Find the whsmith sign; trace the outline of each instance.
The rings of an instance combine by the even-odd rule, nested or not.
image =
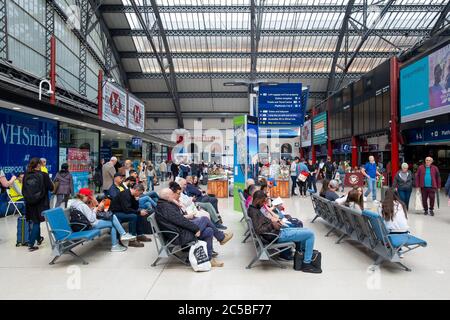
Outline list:
[[[47,166],[49,173],[55,175],[57,171],[58,143],[58,127],[56,121],[41,118],[33,120],[33,116],[0,108],[0,169],[3,170],[7,177],[20,172],[24,172],[30,159],[34,157],[47,158]]]

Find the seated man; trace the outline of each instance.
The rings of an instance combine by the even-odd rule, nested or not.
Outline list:
[[[107,192],[107,196],[111,199],[115,198],[119,193],[125,190],[125,189],[122,183],[123,183],[123,180],[124,176],[123,176],[119,173],[115,173],[114,176],[113,184],[112,185]]]
[[[156,219],[162,231],[172,231],[178,233],[179,237],[173,243],[183,246],[199,238],[207,243],[208,256],[213,267],[222,267],[224,263],[218,261],[212,256],[213,252],[213,236],[222,244],[225,244],[231,237],[226,238],[225,235],[216,229],[214,230],[209,220],[205,217],[198,218],[198,221],[191,221],[186,218],[181,210],[175,202],[177,201],[177,194],[168,188],[163,188],[159,194],[160,198],[157,205],[156,212]],[[168,235],[166,240],[172,240],[174,236]],[[178,191],[181,195],[181,190]]]
[[[111,241],[112,243],[111,252],[119,252],[127,250],[127,247],[123,246],[118,242],[117,233],[119,233],[121,242],[122,241],[132,240],[130,242],[136,239],[136,237],[128,233],[126,233],[121,224],[115,215],[112,215],[110,220],[102,220],[97,218],[97,213],[104,210],[104,200],[99,204],[93,196],[93,194],[91,190],[87,188],[83,188],[78,191],[77,199],[72,203],[70,208],[80,211],[87,219],[93,229],[102,229],[111,228]]]
[[[333,180],[330,181],[328,185],[328,189],[325,193],[325,198],[331,201],[334,201],[340,197],[336,192],[337,191],[339,187],[339,183],[338,181],[333,179]]]
[[[218,205],[218,198],[207,195],[205,191],[201,190],[201,188],[197,187],[193,184],[193,177],[189,175],[186,179],[187,184],[185,189],[188,196],[193,197],[195,196],[197,201],[200,202],[207,202],[211,203],[218,214],[219,214]]]
[[[184,205],[189,206],[193,203],[199,207],[203,209],[209,213],[210,220],[214,223],[217,228],[224,230],[228,228],[223,225],[222,219],[220,217],[217,213],[213,205],[209,202],[204,202],[200,201],[195,197],[191,197],[186,194],[187,180],[178,176],[175,181],[179,184],[182,190],[182,193],[180,197],[181,201]]]
[[[112,199],[110,206],[110,210],[115,214],[120,222],[129,222],[129,232],[133,235],[137,236],[137,240],[129,242],[129,246],[136,247],[142,247],[145,245],[140,242],[148,242],[152,240],[143,234],[143,223],[145,223],[144,219],[148,216],[148,212],[145,210],[139,209],[139,203],[137,199],[142,195],[144,189],[142,185],[136,184],[130,189],[125,190],[119,193],[116,197]]]

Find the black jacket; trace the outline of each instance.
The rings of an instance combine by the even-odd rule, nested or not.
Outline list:
[[[24,177],[24,181],[31,175],[43,175],[43,183],[42,187],[45,191],[45,196],[37,203],[32,205],[27,203],[26,197],[24,195],[25,205],[25,215],[27,221],[31,221],[36,223],[40,222],[44,222],[46,220],[42,214],[43,211],[50,209],[50,203],[49,196],[48,192],[52,191],[54,186],[50,179],[48,174],[40,171],[34,171],[30,172],[26,172]],[[22,193],[25,194],[27,186],[24,182],[22,189]]]
[[[186,219],[180,209],[175,203],[161,199],[159,199],[157,203],[156,212],[156,220],[158,224],[161,231],[172,231],[178,233],[179,237],[174,241],[174,245],[175,244],[183,246],[192,241],[194,241],[198,238],[194,235],[200,230],[197,225]],[[175,235],[166,232],[165,237],[166,241],[172,240]]]
[[[139,214],[139,203],[131,194],[130,190],[128,189],[121,192],[119,192],[119,194],[111,200],[110,211],[114,212],[112,213],[121,212],[127,214]]]
[[[186,187],[186,191],[187,195],[191,197],[196,196],[197,198],[198,199],[202,197],[202,193],[199,188],[190,183],[187,183]]]
[[[276,237],[269,235],[262,235],[265,233],[272,233],[278,235],[280,230],[275,229],[270,219],[264,216],[262,212],[256,207],[251,204],[248,209],[248,216],[252,219],[253,226],[257,234],[261,236],[265,241],[271,242]]]

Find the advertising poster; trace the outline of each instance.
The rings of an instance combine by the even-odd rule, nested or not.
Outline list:
[[[251,178],[257,180],[258,178],[258,149],[259,145],[258,140],[258,130],[257,117],[247,116],[247,133],[248,141],[247,139],[248,155],[248,160],[247,179]]]
[[[102,116],[102,120],[124,127],[128,126],[127,125],[127,95],[124,89],[118,87],[113,84],[108,82],[104,82],[103,87],[103,97]]]
[[[90,167],[90,157],[89,153],[90,153],[88,149],[70,148],[68,148],[67,161],[67,162],[69,166],[69,171],[72,172],[90,172],[91,168]]]
[[[143,132],[145,131],[145,107],[144,103],[137,99],[133,96],[129,94],[128,95],[128,128],[136,131]]]
[[[57,121],[50,120],[43,118],[33,119],[34,116],[1,108],[0,109],[0,168],[5,174],[8,180],[13,175],[26,171],[26,168],[31,158],[35,157],[47,159],[47,167],[49,174],[54,177],[58,169],[57,165],[59,153],[58,152],[58,130]]]
[[[246,116],[242,115],[233,118],[234,130],[234,190],[233,194],[234,202],[234,210],[239,211],[241,210],[240,204],[240,200],[238,191],[239,189],[244,190],[245,186],[246,171],[245,171],[247,159],[247,145],[246,122]]]
[[[448,44],[428,56],[425,57],[400,70],[400,102],[401,122],[403,123],[448,113],[450,112],[450,44]]]
[[[323,112],[318,115],[314,116],[313,121],[313,141],[314,145],[318,145],[323,144],[327,142],[327,112]]]
[[[302,147],[306,147],[311,146],[311,120],[307,120],[309,121],[306,121],[301,129],[301,145]]]
[[[78,193],[78,191],[82,188],[88,188],[89,186],[89,172],[71,172],[73,178],[74,192],[74,193]]]

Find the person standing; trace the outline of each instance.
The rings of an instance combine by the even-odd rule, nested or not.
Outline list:
[[[291,164],[290,169],[290,174],[292,182],[291,191],[291,196],[292,196],[296,195],[295,190],[297,183],[298,174],[297,169],[297,165],[299,161],[299,158],[297,157],[296,156],[294,160]]]
[[[334,166],[332,162],[331,161],[331,157],[329,156],[327,156],[327,159],[324,165],[325,174],[325,178],[329,180],[331,180],[333,179],[334,171]]]
[[[98,166],[95,168],[94,177],[94,183],[96,187],[96,192],[99,192],[103,189],[101,189],[103,181],[102,174],[102,168],[105,162],[104,159],[100,159]]]
[[[162,182],[166,180],[167,172],[167,166],[165,161],[164,160],[160,163],[159,168],[161,176],[161,180]]]
[[[314,164],[313,165],[312,159],[308,159],[308,163],[307,166],[310,173],[310,174],[308,177],[308,190],[314,190],[314,193],[317,193],[316,178],[318,171],[318,165]]]
[[[401,170],[397,172],[393,182],[393,187],[397,189],[400,198],[405,205],[409,211],[409,204],[413,186],[413,175],[409,168],[408,163],[403,163],[401,166]]]
[[[124,166],[119,169],[119,173],[120,173],[126,177],[124,178],[128,178],[130,174],[130,171],[134,169],[132,165],[132,164],[131,160],[126,160]]]
[[[450,173],[449,175],[446,182],[445,187],[446,195],[447,195],[449,199],[448,201],[449,207],[450,205]]]
[[[360,168],[363,175],[367,178],[368,189],[366,191],[364,195],[365,199],[372,191],[372,198],[375,203],[376,201],[376,192],[377,194],[376,187],[376,182],[377,176],[381,176],[377,168],[377,164],[376,164],[374,156],[369,156],[369,162],[366,163],[364,167]]]
[[[61,170],[57,173],[54,181],[55,187],[56,201],[55,208],[59,207],[64,201],[65,204],[65,208],[67,208],[67,204],[70,196],[74,193],[73,182],[73,177],[69,171],[69,167],[67,163],[61,164]]]
[[[300,174],[307,177],[306,178],[304,181],[299,179],[296,181],[298,181],[299,189],[300,196],[305,197],[307,197],[306,193],[307,189],[307,180],[310,174],[310,173],[303,157],[297,165],[297,172],[299,177],[300,175]]]
[[[142,183],[145,187],[147,184],[147,165],[145,160],[142,160],[139,166],[138,171],[139,169],[138,176],[139,183]]]
[[[46,158],[40,158],[41,167],[41,171],[48,174],[48,170],[46,166],[47,161]]]
[[[434,216],[434,207],[436,192],[440,189],[441,185],[441,180],[439,171],[437,166],[433,165],[433,160],[430,156],[425,159],[425,165],[420,165],[417,171],[416,176],[416,187],[421,188],[422,200],[424,211],[424,215],[428,215],[428,208],[430,216]],[[430,204],[428,207],[428,198],[430,200]]]
[[[147,167],[147,191],[154,191],[154,182],[156,174],[154,167],[153,167],[150,162]]]
[[[29,251],[34,251],[39,248],[35,245],[36,241],[39,246],[44,239],[41,235],[40,230],[40,223],[46,220],[42,214],[43,211],[50,209],[50,205],[49,192],[53,190],[54,187],[47,173],[41,171],[41,162],[39,158],[32,158],[27,168],[27,172],[25,174],[23,183],[22,192],[25,202],[25,213],[27,222],[32,222],[31,232],[29,240]]]
[[[108,191],[109,189],[112,185],[114,180],[114,176],[116,172],[115,165],[116,165],[118,161],[116,157],[111,157],[110,161],[104,164],[102,168],[102,178],[103,180],[102,187],[105,195],[108,195]]]
[[[175,180],[179,173],[179,169],[178,165],[174,162],[172,162],[171,167],[171,169],[173,181],[175,181]]]

